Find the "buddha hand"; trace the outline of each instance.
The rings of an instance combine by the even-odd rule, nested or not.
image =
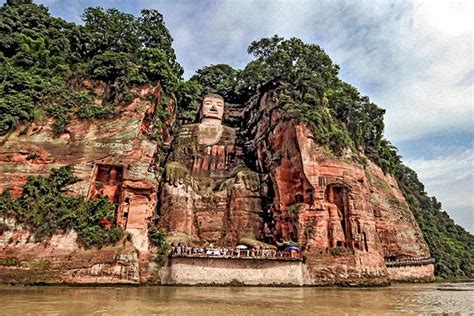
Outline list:
[[[165,179],[167,183],[176,187],[179,185],[184,184],[186,187],[186,191],[188,192],[192,190],[198,193],[199,187],[198,181],[193,178],[187,168],[178,162],[171,162],[166,165],[165,172]]]

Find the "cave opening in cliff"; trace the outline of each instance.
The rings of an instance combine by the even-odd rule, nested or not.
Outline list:
[[[349,189],[345,186],[338,184],[332,184],[327,186],[325,194],[325,200],[329,205],[328,210],[332,219],[337,222],[331,224],[328,232],[333,236],[329,236],[330,244],[331,247],[352,247],[351,238],[351,228],[349,218]],[[338,236],[337,231],[342,231],[342,236]]]
[[[126,227],[127,225],[129,213],[130,207],[130,198],[128,197],[126,197],[124,201],[123,211],[122,218],[120,225],[123,227]]]
[[[306,191],[307,203],[311,205],[311,203],[312,205],[314,201],[314,197],[313,190],[311,189],[306,189]]]
[[[362,246],[363,246],[365,251],[368,251],[368,247],[366,233],[364,232],[362,232],[361,236],[362,242]]]
[[[295,197],[295,203],[304,203],[304,196],[301,194],[296,194]]]

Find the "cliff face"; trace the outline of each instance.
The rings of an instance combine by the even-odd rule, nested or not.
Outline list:
[[[125,230],[129,237],[116,245],[100,249],[85,250],[77,245],[75,231],[56,234],[50,241],[36,242],[26,228],[8,219],[3,220],[10,228],[0,236],[0,258],[6,259],[14,258],[15,264],[9,265],[7,269],[1,269],[1,278],[6,281],[38,281],[80,283],[116,283],[140,283],[140,268],[147,266],[149,258],[148,225],[155,211],[157,200],[158,181],[155,172],[157,144],[147,136],[153,114],[160,97],[160,87],[147,87],[137,91],[138,97],[125,107],[117,118],[92,122],[73,118],[68,127],[67,131],[58,137],[54,137],[51,129],[52,121],[40,126],[34,124],[23,126],[1,138],[0,161],[0,192],[7,188],[12,189],[13,196],[18,196],[29,175],[46,175],[51,168],[72,164],[74,175],[80,178],[78,182],[68,187],[68,194],[81,195],[89,199],[104,196],[116,205],[116,224]],[[30,273],[26,267],[37,259],[47,263],[47,269]]]
[[[268,224],[273,239],[282,240],[297,240],[300,245],[304,247],[308,260],[308,270],[313,283],[342,282],[356,278],[364,279],[385,278],[387,273],[385,260],[408,258],[430,258],[429,249],[417,224],[394,178],[385,174],[374,164],[369,161],[365,167],[350,158],[350,153],[346,153],[346,161],[335,157],[316,144],[313,135],[306,126],[282,119],[281,111],[276,109],[270,94],[264,94],[259,101],[259,105],[247,109],[246,115],[250,123],[247,129],[250,141],[248,145],[248,152],[256,151],[256,167],[264,174],[267,194],[271,196],[272,203],[268,210],[271,215]],[[420,274],[412,273],[411,278],[430,279],[434,273],[432,264],[427,273]],[[393,280],[398,278],[397,272],[391,272]],[[406,276],[399,276],[403,280]]]
[[[68,188],[71,194],[82,195],[90,199],[104,195],[116,205],[116,223],[130,235],[114,246],[89,250],[82,249],[76,244],[74,231],[57,234],[48,242],[35,242],[26,228],[8,219],[2,219],[11,228],[0,236],[0,281],[33,281],[83,283],[140,283],[154,280],[157,267],[152,260],[153,247],[148,242],[148,224],[159,215],[159,225],[170,235],[194,243],[234,246],[244,238],[271,243],[289,241],[298,242],[307,258],[303,280],[297,284],[340,284],[383,283],[390,279],[429,279],[433,277],[432,263],[427,264],[423,271],[404,265],[402,273],[386,262],[409,260],[416,262],[430,257],[429,249],[394,179],[369,161],[365,166],[352,160],[350,152],[341,158],[335,157],[317,144],[308,128],[291,120],[284,120],[268,94],[262,95],[258,102],[250,103],[244,111],[239,111],[242,130],[225,126],[218,144],[206,146],[196,145],[196,123],[182,127],[176,135],[166,162],[157,160],[158,144],[147,136],[155,109],[160,99],[160,91],[158,87],[140,89],[138,98],[124,108],[119,118],[94,123],[73,119],[66,132],[57,138],[52,137],[50,124],[22,126],[0,140],[0,191],[9,187],[17,197],[28,175],[47,174],[52,167],[72,164],[75,175],[81,180]],[[166,168],[161,185],[155,171],[160,164]],[[161,137],[167,144],[170,140],[165,129]],[[172,105],[168,110],[175,113]],[[214,132],[208,131],[211,139]]]

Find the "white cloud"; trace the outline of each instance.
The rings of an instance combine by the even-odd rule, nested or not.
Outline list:
[[[415,2],[411,12],[401,20],[401,28],[399,33],[394,35],[394,46],[399,46],[401,50],[398,54],[407,56],[406,62],[400,65],[405,68],[401,73],[400,77],[380,79],[386,82],[384,91],[376,96],[387,109],[387,128],[388,136],[396,141],[401,141],[419,138],[438,131],[453,128],[466,131],[473,131],[473,85],[462,86],[457,84],[474,69],[473,60],[473,23],[466,17],[473,16],[474,2],[458,3],[460,2]],[[408,20],[414,21],[411,25]]]
[[[448,211],[457,223],[474,232],[474,149],[469,149],[461,153],[448,156],[439,157],[429,160],[424,159],[408,160],[407,165],[417,171],[420,180],[424,183],[426,191],[431,195],[435,195],[438,200],[442,202],[444,210]]]
[[[473,68],[473,26],[470,18],[474,7],[473,1],[457,2],[409,2],[367,1],[357,2],[323,1],[229,1],[212,2],[212,6],[202,11],[195,6],[185,6],[184,12],[193,9],[192,15],[182,13],[183,2],[176,4],[158,2],[155,7],[162,10],[173,34],[179,59],[185,66],[189,77],[194,70],[209,64],[228,63],[235,67],[243,67],[251,57],[246,56],[246,48],[251,41],[276,34],[287,37],[295,36],[321,45],[342,68],[342,77],[352,83],[381,106],[387,109],[386,121],[387,135],[394,143],[420,138],[440,130],[454,128],[466,131],[473,131],[472,85],[457,85]]]

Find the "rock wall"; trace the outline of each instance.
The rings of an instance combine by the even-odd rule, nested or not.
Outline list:
[[[31,284],[40,283],[93,284],[108,284],[112,283],[129,284],[140,284],[140,269],[139,260],[135,246],[130,242],[125,240],[114,246],[105,247],[101,249],[81,249],[76,242],[77,236],[74,230],[55,235],[46,242],[35,242],[29,231],[16,224],[11,219],[7,221],[11,229],[0,236],[0,283],[26,283]]]
[[[357,162],[357,157],[349,151],[337,158],[314,142],[315,137],[306,126],[283,118],[272,93],[264,93],[254,105],[247,108],[244,119],[249,122],[246,134],[248,141],[247,153],[256,152],[256,167],[258,172],[269,175],[264,178],[267,195],[271,196],[271,203],[267,211],[270,215],[265,225],[269,228],[267,237],[278,242],[288,240],[296,241],[302,246],[307,257],[309,277],[314,284],[331,283],[364,282],[371,279],[387,282],[389,277],[385,263],[386,259],[415,258],[425,258],[430,256],[428,247],[418,226],[394,179],[370,162],[365,166]]]
[[[409,268],[387,268],[386,261],[428,259],[431,254],[395,180],[371,162],[364,164],[350,150],[337,158],[315,142],[315,137],[307,127],[290,119],[283,119],[274,97],[269,93],[262,94],[257,101],[233,108],[232,126],[217,127],[218,139],[210,126],[208,131],[197,124],[187,124],[178,130],[173,141],[168,130],[163,130],[163,144],[171,144],[171,149],[161,148],[147,135],[153,124],[152,117],[160,98],[160,87],[147,87],[137,91],[137,98],[124,108],[119,118],[92,122],[73,118],[66,132],[58,137],[52,135],[51,122],[41,126],[35,124],[25,125],[0,139],[0,191],[9,187],[17,197],[28,175],[46,175],[51,168],[72,164],[79,182],[69,187],[70,193],[83,195],[90,199],[106,195],[116,206],[116,223],[125,229],[129,236],[114,246],[86,251],[76,245],[74,231],[56,235],[48,243],[36,242],[23,227],[9,223],[14,228],[0,236],[0,281],[24,280],[33,275],[46,282],[89,283],[144,283],[158,278],[148,238],[148,224],[159,219],[159,224],[178,242],[234,246],[242,239],[271,243],[298,242],[306,259],[305,263],[222,259],[202,259],[176,258],[163,268],[161,279],[164,284],[229,284],[235,281],[250,285],[265,284],[317,285],[334,284],[385,284],[391,280],[428,279],[433,275],[432,264]],[[155,171],[159,165],[166,166],[166,175],[161,182]],[[161,161],[157,151],[166,152],[168,161]],[[175,113],[173,102],[168,111]]]
[[[388,270],[390,280],[395,281],[421,282],[434,281],[434,264],[426,264],[428,265],[411,266],[393,267],[389,267]]]
[[[8,271],[28,271],[23,268],[25,264],[36,257],[51,263],[50,271],[41,278],[52,282],[93,283],[140,283],[140,267],[146,271],[150,257],[148,237],[148,225],[155,211],[157,203],[158,180],[155,171],[160,162],[156,160],[157,143],[148,136],[154,112],[160,98],[160,86],[146,87],[134,91],[136,98],[129,104],[120,109],[120,116],[112,119],[91,121],[73,118],[67,128],[66,132],[58,136],[54,136],[52,130],[52,120],[43,125],[30,124],[22,126],[11,133],[0,138],[0,192],[7,188],[12,189],[13,196],[20,195],[22,186],[30,175],[47,175],[50,169],[66,165],[73,165],[73,174],[81,180],[68,188],[68,193],[75,195],[82,195],[90,199],[101,196],[107,196],[116,206],[116,217],[117,225],[123,228],[130,237],[119,245],[102,249],[86,250],[78,247],[72,233],[55,235],[50,242],[35,243],[32,237],[21,227],[12,224],[12,233],[5,233],[0,236],[0,259],[20,261],[20,267],[9,266]],[[173,105],[168,111],[174,112]],[[162,136],[167,137],[166,130]],[[5,265],[0,270],[4,272]]]
[[[304,264],[300,261],[287,261],[263,260],[229,259],[219,258],[213,259],[199,258],[174,257],[168,265],[163,268],[161,272],[161,282],[165,285],[237,285],[296,286],[300,286],[304,285],[306,281]]]

